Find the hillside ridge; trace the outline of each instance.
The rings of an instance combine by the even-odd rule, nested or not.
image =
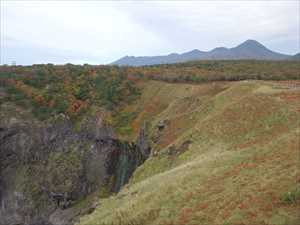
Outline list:
[[[268,60],[284,60],[291,56],[270,50],[256,40],[251,40],[249,39],[235,47],[232,48],[220,47],[215,48],[210,51],[203,51],[196,49],[181,54],[173,53],[168,55],[156,56],[126,56],[115,61],[110,64],[115,65],[119,65],[138,66],[149,65],[162,64],[166,64],[199,60],[236,60],[245,59]]]

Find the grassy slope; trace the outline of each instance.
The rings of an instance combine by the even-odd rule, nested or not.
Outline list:
[[[145,87],[140,103],[133,107],[139,116],[133,122],[133,126],[137,128],[144,119],[151,119],[151,134],[155,136],[156,130],[155,125],[158,121],[167,119],[170,123],[160,135],[160,140],[155,145],[156,155],[145,162],[135,173],[129,185],[123,188],[119,194],[106,199],[101,199],[99,207],[91,214],[81,218],[80,225],[96,225],[106,224],[139,225],[155,224],[170,225],[207,224],[211,225],[232,224],[277,224],[299,224],[299,196],[297,201],[290,200],[286,197],[299,195],[300,185],[299,156],[299,122],[300,94],[299,89],[292,89],[284,83],[275,83],[259,81],[227,83],[212,83],[200,85],[169,84],[151,81]],[[172,144],[176,149],[187,140],[192,142],[189,147],[176,154],[167,154],[167,150]]]

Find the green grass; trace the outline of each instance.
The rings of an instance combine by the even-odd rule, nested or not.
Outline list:
[[[131,125],[136,116],[136,113],[134,112],[121,111],[121,112],[116,113],[114,117],[113,115],[112,121],[112,125],[115,129],[114,130],[120,135],[124,136],[128,136],[132,135],[133,131],[133,129]]]

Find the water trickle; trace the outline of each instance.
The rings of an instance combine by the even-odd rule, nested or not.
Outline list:
[[[120,148],[117,160],[115,162],[114,184],[112,190],[114,192],[118,192],[121,188],[124,185],[128,182],[134,171],[137,167],[143,163],[146,159],[142,154],[139,148],[133,143],[124,142],[119,144]]]

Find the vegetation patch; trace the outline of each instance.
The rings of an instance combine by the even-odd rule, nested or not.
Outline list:
[[[295,189],[282,195],[281,198],[280,198],[283,203],[289,204],[293,204],[297,203],[300,199],[300,186],[297,186]]]

